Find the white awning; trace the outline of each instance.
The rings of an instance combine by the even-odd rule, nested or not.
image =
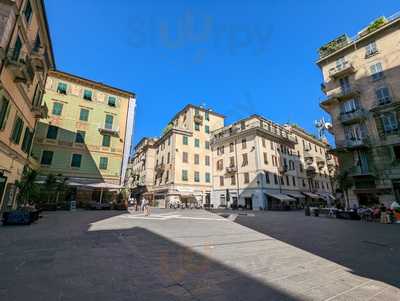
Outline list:
[[[267,193],[268,196],[278,199],[282,201],[296,201],[295,199],[287,195],[280,193]]]
[[[113,184],[112,183],[100,182],[101,183],[98,183],[88,184],[84,186],[95,188],[99,188],[112,189],[121,189],[122,187],[121,185]]]
[[[332,199],[330,200],[335,200],[335,198],[332,194],[328,193],[319,193],[319,195],[323,198],[327,200]]]
[[[322,197],[318,195],[310,192],[302,192],[304,195],[314,199],[319,199]]]
[[[305,196],[300,193],[301,192],[293,191],[295,192],[290,192],[286,194],[294,198],[305,199]]]

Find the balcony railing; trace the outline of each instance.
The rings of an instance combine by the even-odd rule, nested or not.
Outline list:
[[[40,106],[33,106],[31,110],[33,113],[35,118],[47,118],[48,114],[48,108],[46,104],[44,104]]]
[[[226,174],[232,174],[237,172],[237,167],[235,166],[229,166],[231,167],[226,167]]]
[[[194,121],[199,124],[202,124],[203,122],[203,116],[198,114],[195,114],[194,117]]]
[[[277,125],[270,123],[261,119],[258,119],[250,123],[244,124],[236,124],[230,127],[225,127],[220,129],[213,132],[213,137],[211,143],[215,143],[217,140],[230,137],[230,136],[252,129],[259,129],[263,130],[276,137],[282,139],[287,140],[293,143],[297,143],[295,137],[289,133],[286,129]]]
[[[367,117],[367,113],[363,108],[359,108],[355,110],[354,111],[341,113],[339,117],[340,121],[344,124],[346,124],[362,120],[366,118]]]
[[[374,175],[373,171],[367,166],[354,166],[350,169],[349,174],[352,176],[363,176]]]
[[[32,83],[34,76],[34,71],[27,53],[10,48],[8,52],[6,58],[6,63],[7,67],[11,70],[14,76],[14,82]]]
[[[347,74],[349,74],[355,72],[355,69],[352,63],[346,61],[337,66],[330,69],[329,72],[330,77],[335,78],[333,79],[341,77]]]
[[[360,95],[360,88],[356,85],[350,85],[352,86],[344,87],[338,87],[334,89],[332,89],[326,99],[322,100],[322,104],[327,103],[336,100],[345,100],[353,98]]]
[[[350,139],[340,140],[336,141],[336,144],[337,148],[350,148],[365,147],[369,146],[370,142],[369,138],[359,138],[357,139]]]
[[[112,127],[105,125],[99,127],[99,132],[102,134],[108,134],[114,136],[119,137],[119,128],[117,127]]]

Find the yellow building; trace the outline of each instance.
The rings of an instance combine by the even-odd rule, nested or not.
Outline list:
[[[0,116],[0,210],[9,210],[16,206],[15,198],[16,194],[15,181],[20,179],[25,167],[37,167],[37,163],[30,155],[32,138],[37,121],[46,114],[46,108],[42,104],[42,99],[47,73],[50,68],[54,68],[54,60],[43,1],[37,0],[21,0],[17,1],[3,0],[0,4]]]
[[[93,193],[92,189],[85,189],[90,185],[102,183],[117,185],[122,184],[129,157],[129,153],[133,128],[136,101],[133,93],[60,71],[50,71],[47,80],[44,101],[49,109],[48,118],[41,119],[37,127],[32,154],[39,160],[41,173],[48,174],[61,175],[68,178],[71,185],[78,187],[76,198],[78,202],[98,200],[98,193]]]
[[[185,203],[196,202],[201,204],[210,203],[212,187],[212,153],[210,144],[211,136],[211,132],[224,126],[224,116],[206,108],[189,104],[176,114],[171,120],[165,129],[163,135],[148,147],[146,147],[145,152],[150,161],[153,162],[154,173],[146,172],[145,178],[147,183],[152,180],[152,186],[147,187],[147,197],[152,201],[155,206],[163,207],[180,202]],[[133,161],[133,171],[139,171],[141,165],[139,153],[142,148],[138,146],[134,149],[138,150],[134,157],[139,159]],[[133,184],[133,192],[137,191],[139,183]],[[140,172],[134,172],[132,177],[140,177]]]

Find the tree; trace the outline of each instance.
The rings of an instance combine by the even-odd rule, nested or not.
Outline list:
[[[349,171],[347,170],[342,170],[344,171],[340,171],[336,176],[335,180],[340,190],[344,193],[345,197],[346,207],[349,208],[350,206],[349,202],[349,198],[348,193],[349,189],[353,187],[354,183]]]
[[[53,174],[48,174],[45,180],[44,186],[45,186],[47,197],[47,201],[48,205],[50,203],[50,199],[53,195],[56,188],[57,180],[56,176]]]
[[[29,168],[24,168],[21,180],[15,182],[18,189],[18,194],[17,199],[19,204],[21,204],[25,205],[34,199],[38,194],[38,186],[36,182],[37,177],[38,175],[37,171],[33,170]]]

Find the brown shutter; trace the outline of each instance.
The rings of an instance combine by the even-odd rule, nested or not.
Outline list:
[[[375,117],[374,116],[376,125],[378,133],[378,134],[380,137],[384,137],[384,130],[383,123],[380,117],[381,116],[376,116]]]

